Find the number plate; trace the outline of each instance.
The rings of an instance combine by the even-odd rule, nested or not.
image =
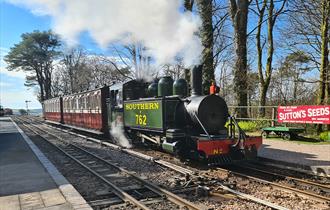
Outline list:
[[[129,102],[131,101],[124,102],[124,116],[125,126],[132,127],[160,129],[164,128],[163,127],[162,105],[162,101],[158,100],[150,100],[146,101],[139,101]]]

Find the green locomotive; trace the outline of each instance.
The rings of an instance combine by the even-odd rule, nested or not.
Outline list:
[[[244,135],[240,135],[236,139],[232,132],[229,132],[225,125],[229,117],[228,109],[225,100],[216,94],[202,95],[201,66],[192,69],[191,94],[192,95],[188,96],[188,86],[186,81],[182,79],[173,82],[172,77],[163,77],[159,81],[155,80],[151,84],[143,81],[133,80],[110,87],[110,96],[108,100],[109,124],[115,125],[122,124],[126,133],[133,142],[139,141],[146,142],[158,145],[164,150],[168,152],[173,153],[185,158],[196,159],[206,159],[213,163],[221,163],[239,159],[244,159],[248,157],[255,157],[262,141],[261,137],[248,137]]]

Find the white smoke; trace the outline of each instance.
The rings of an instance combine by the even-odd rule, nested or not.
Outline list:
[[[70,44],[77,44],[78,37],[81,32],[87,31],[96,42],[102,47],[106,47],[113,42],[120,42],[124,44],[141,43],[147,47],[149,55],[155,58],[158,64],[172,63],[177,55],[183,56],[185,65],[190,66],[199,63],[199,57],[202,47],[199,39],[195,34],[198,30],[200,23],[199,18],[189,12],[185,12],[179,11],[183,1],[177,0],[6,0],[11,3],[24,6],[31,10],[34,14],[41,15],[50,15],[53,19],[53,30],[60,35]]]
[[[116,142],[118,144],[123,147],[128,148],[132,148],[132,146],[130,142],[126,136],[125,133],[124,129],[123,124],[121,121],[115,120],[115,121],[111,123],[111,128],[110,133]]]

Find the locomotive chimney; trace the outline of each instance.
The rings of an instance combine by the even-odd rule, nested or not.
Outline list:
[[[198,65],[194,66],[191,72],[191,95],[193,96],[197,96],[202,95],[202,65]]]

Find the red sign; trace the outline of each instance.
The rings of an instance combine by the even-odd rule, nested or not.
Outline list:
[[[303,123],[324,124],[330,124],[330,108],[329,104],[324,106],[279,106],[278,109],[278,115],[277,113],[278,122],[283,123]]]

